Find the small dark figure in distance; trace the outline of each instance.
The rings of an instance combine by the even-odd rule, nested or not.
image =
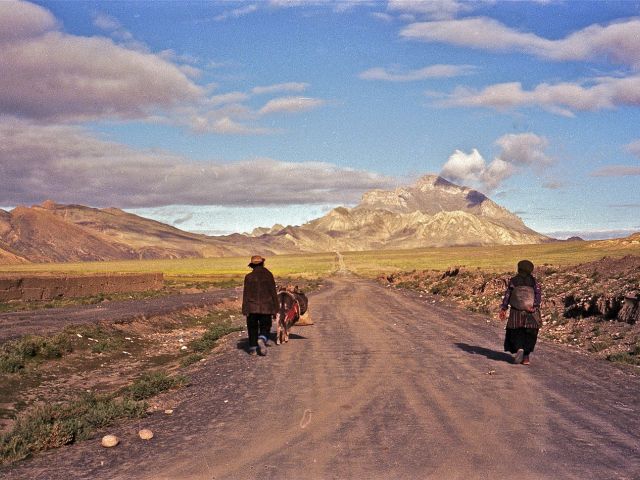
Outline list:
[[[540,312],[541,298],[541,287],[532,274],[534,267],[533,263],[528,260],[522,260],[517,264],[518,274],[510,280],[502,301],[499,317],[502,321],[507,317],[506,313],[510,306],[509,314],[506,326],[506,332],[504,344],[504,350],[514,354],[514,363],[519,364],[530,365],[530,355],[534,350],[539,329],[542,325]]]
[[[265,260],[262,256],[254,255],[248,265],[253,270],[244,279],[242,314],[246,316],[249,344],[249,354],[253,355],[257,353],[263,356],[267,354],[267,345],[272,325],[273,318],[278,311],[279,306],[275,281],[271,272],[264,266]]]

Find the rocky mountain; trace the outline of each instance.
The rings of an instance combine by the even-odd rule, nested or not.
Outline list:
[[[338,207],[322,217],[298,227],[287,227],[264,233],[260,230],[253,232],[274,247],[288,247],[292,244],[302,251],[358,250],[410,248],[472,245],[523,244],[541,243],[552,240],[528,228],[521,219],[477,191],[456,185],[436,175],[427,175],[411,186],[398,188],[392,191],[375,190],[365,194],[360,204],[353,208]]]
[[[528,244],[551,240],[529,229],[518,217],[475,190],[455,185],[437,176],[427,175],[413,185],[389,191],[377,190],[365,193],[360,204],[353,208],[337,207],[322,217],[300,226],[275,225],[269,228],[257,228],[252,233],[214,237],[182,231],[174,227],[113,208],[100,209],[77,205],[60,205],[50,201],[30,207],[18,207],[9,212],[0,210],[0,263],[89,261],[96,260],[207,257],[247,255],[257,252],[267,255],[282,253],[392,249],[467,245]]]

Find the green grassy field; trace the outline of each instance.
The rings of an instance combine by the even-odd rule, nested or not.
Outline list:
[[[342,252],[347,268],[354,273],[365,276],[375,276],[381,273],[430,269],[443,270],[453,266],[477,267],[492,271],[512,271],[520,259],[527,258],[539,265],[571,265],[600,259],[604,256],[619,257],[626,255],[640,255],[640,244],[622,246],[618,242],[604,241],[585,242],[556,242],[547,244],[485,247],[457,247],[355,252]],[[248,257],[227,257],[221,258],[161,260],[148,260],[0,266],[0,272],[22,272],[39,273],[43,272],[80,274],[126,272],[163,272],[167,280],[183,282],[210,282],[222,284],[239,283],[248,270]],[[289,278],[318,279],[332,274],[338,269],[338,262],[335,253],[280,255],[268,257],[266,265],[276,277]]]
[[[24,272],[29,273],[55,273],[74,274],[163,272],[166,280],[171,282],[232,284],[241,282],[244,275],[250,271],[248,267],[249,257],[235,257],[190,259],[144,260],[97,262],[62,263],[17,265],[0,265],[0,273]],[[337,265],[334,253],[320,254],[288,255],[272,256],[267,259],[266,265],[277,277],[288,278],[316,279],[328,276],[336,270]]]
[[[616,245],[609,241],[590,241],[588,242],[557,242],[544,244],[482,247],[458,247],[366,252],[350,252],[344,254],[344,260],[348,269],[363,276],[374,276],[380,273],[390,273],[396,271],[427,270],[427,269],[444,270],[453,266],[464,266],[468,268],[480,268],[484,270],[502,272],[515,270],[517,262],[522,259],[527,258],[537,265],[572,265],[597,260],[604,256],[619,257],[627,255],[640,255],[640,244],[625,246]]]

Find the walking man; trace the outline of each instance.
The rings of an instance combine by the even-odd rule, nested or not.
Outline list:
[[[267,354],[266,348],[272,324],[272,319],[278,310],[278,301],[275,281],[272,273],[264,266],[265,258],[255,254],[248,265],[253,270],[244,279],[242,314],[246,315],[249,340],[249,354],[253,356],[257,353],[263,356]]]

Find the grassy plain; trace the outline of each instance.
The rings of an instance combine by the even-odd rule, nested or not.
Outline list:
[[[555,242],[543,244],[529,245],[431,248],[424,249],[344,253],[344,261],[348,269],[362,276],[375,276],[380,273],[390,273],[397,271],[428,270],[445,270],[453,266],[462,266],[496,272],[515,271],[517,261],[527,258],[537,265],[572,265],[597,260],[604,256],[621,257],[628,255],[640,255],[640,244],[630,244],[624,245],[616,241],[596,241]]]
[[[359,275],[372,277],[382,273],[429,269],[444,270],[452,266],[463,266],[491,271],[512,271],[520,259],[527,258],[539,265],[571,265],[600,259],[604,256],[619,257],[627,255],[640,255],[640,244],[625,243],[605,240],[601,241],[556,242],[534,245],[429,248],[406,250],[386,250],[355,252],[341,252],[347,269]],[[169,282],[197,283],[202,282],[224,285],[240,284],[248,270],[248,257],[226,257],[220,258],[118,261],[0,266],[0,272],[22,272],[39,273],[44,272],[80,274],[126,272],[163,272]],[[334,252],[314,254],[276,255],[268,257],[266,264],[276,277],[283,278],[319,279],[330,275],[338,269],[338,259]]]

